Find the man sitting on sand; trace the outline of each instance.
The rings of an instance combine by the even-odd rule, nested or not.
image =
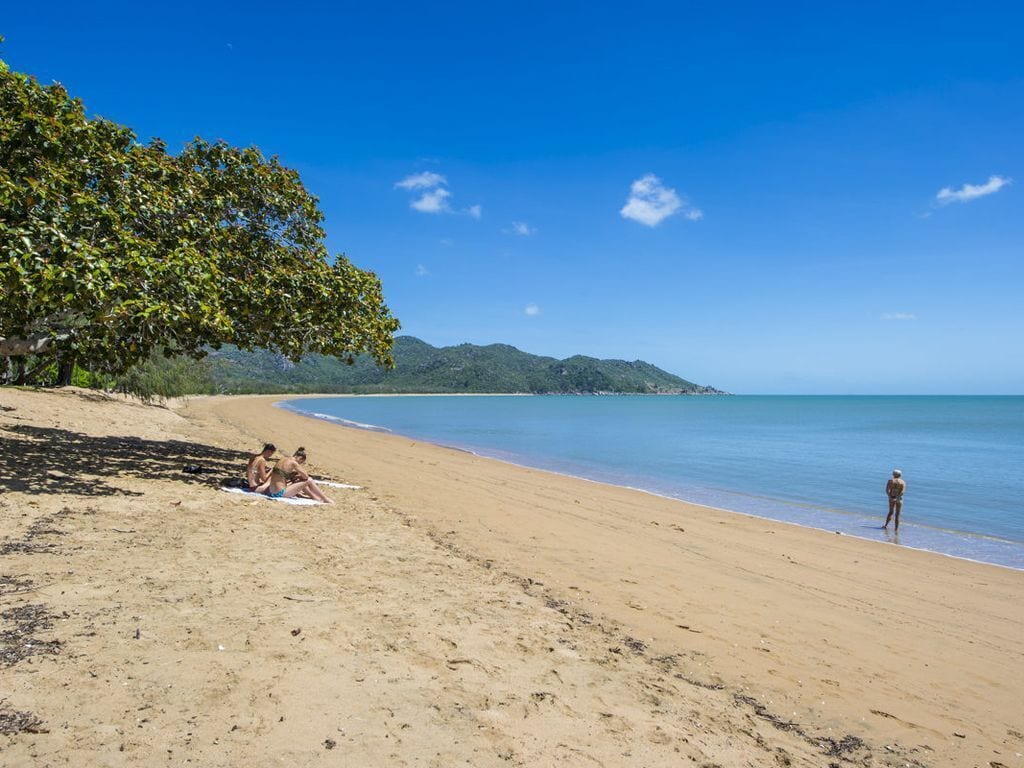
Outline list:
[[[301,495],[311,498],[322,503],[333,504],[334,502],[321,491],[315,481],[309,477],[302,467],[306,460],[305,448],[299,447],[293,456],[282,459],[271,469],[268,486],[261,491],[272,498],[292,498]]]
[[[267,486],[271,472],[268,462],[269,462],[277,448],[271,443],[265,443],[261,452],[251,456],[248,462],[246,473],[246,477],[249,490],[255,492],[263,492]]]
[[[906,483],[902,478],[902,472],[898,469],[893,469],[892,476],[887,482],[885,490],[889,500],[889,511],[883,529],[887,529],[890,522],[895,514],[895,523],[894,530],[898,532],[903,495],[906,488]]]

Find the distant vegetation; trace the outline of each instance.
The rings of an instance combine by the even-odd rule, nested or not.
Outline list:
[[[213,386],[217,391],[239,393],[283,392],[300,393],[600,393],[721,394],[718,390],[690,382],[642,361],[602,360],[577,355],[564,360],[533,355],[504,344],[481,346],[467,344],[438,348],[411,336],[396,337],[393,352],[395,367],[389,370],[379,368],[368,356],[361,356],[350,366],[334,358],[311,354],[296,364],[272,352],[245,352],[226,346],[208,357]]]
[[[564,360],[528,354],[508,345],[477,346],[466,344],[439,349],[411,336],[396,337],[393,349],[395,368],[382,369],[368,356],[359,356],[351,366],[333,356],[309,355],[297,364],[280,354],[266,351],[247,352],[228,345],[200,360],[185,356],[167,357],[158,350],[120,376],[97,374],[75,366],[70,384],[132,394],[148,400],[205,394],[316,393],[390,394],[409,393],[521,393],[544,394],[636,393],[651,394],[725,394],[711,387],[697,385],[642,361],[602,360],[578,355]]]

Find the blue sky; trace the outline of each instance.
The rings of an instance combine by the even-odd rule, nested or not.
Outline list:
[[[537,354],[644,359],[692,380],[740,393],[1024,393],[1024,45],[1024,7],[1018,3],[749,3],[278,3],[134,4],[54,2],[41,7],[23,3],[0,11],[1,54],[15,69],[64,83],[90,110],[178,147],[194,135],[260,147],[296,169],[323,204],[330,247],[381,276],[388,302],[407,332],[436,345],[503,342]]]

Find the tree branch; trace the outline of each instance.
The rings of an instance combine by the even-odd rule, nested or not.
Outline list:
[[[70,334],[66,333],[52,335],[48,333],[35,333],[22,338],[0,338],[0,357],[11,357],[43,354],[57,341],[69,338]]]

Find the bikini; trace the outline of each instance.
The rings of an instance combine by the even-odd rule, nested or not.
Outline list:
[[[275,475],[279,476],[286,484],[279,490],[273,493],[267,492],[266,495],[271,498],[279,498],[283,497],[287,488],[287,474],[277,466],[274,466],[271,470],[271,478]]]

